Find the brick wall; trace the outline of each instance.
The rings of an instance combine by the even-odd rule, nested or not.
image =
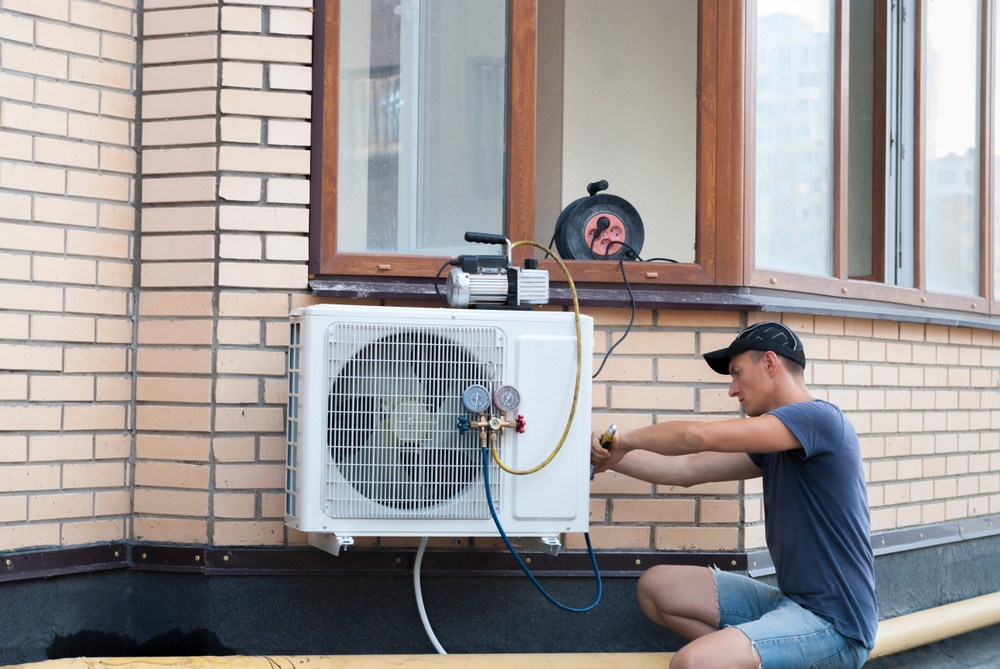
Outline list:
[[[131,144],[135,129],[135,17],[132,0],[1,0],[0,5],[0,545],[5,549],[44,545],[66,545],[123,539],[128,534],[132,399],[134,177],[136,158]]]
[[[128,0],[0,0],[0,512],[0,548],[82,544],[128,537],[143,541],[225,545],[301,544],[304,538],[282,524],[286,327],[288,310],[314,302],[306,287],[312,0],[145,0],[139,17]],[[811,362],[806,375],[816,395],[842,405],[862,438],[874,530],[897,528],[1000,512],[1000,338],[981,330],[867,320],[772,314],[801,333]],[[738,403],[727,397],[728,378],[711,373],[699,354],[726,345],[740,328],[766,316],[713,312],[640,310],[630,337],[618,347],[594,386],[594,429],[635,427],[669,419],[716,420],[738,416]],[[644,484],[611,473],[598,476],[592,486],[592,536],[598,549],[731,550],[764,546],[760,482],[713,484],[685,490]],[[588,308],[595,321],[596,359],[622,334],[630,316],[629,309]],[[411,539],[368,539],[358,546],[413,546]],[[142,71],[135,71],[136,34],[141,29]],[[136,146],[141,148],[141,179],[134,180]],[[582,538],[567,537],[569,547],[582,548]],[[456,547],[444,538],[431,545]]]

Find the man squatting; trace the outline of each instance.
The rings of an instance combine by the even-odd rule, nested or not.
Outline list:
[[[805,357],[800,339],[784,324],[765,321],[742,331],[729,347],[703,355],[713,371],[733,377],[728,395],[738,398],[747,417],[711,423],[672,421],[617,433],[609,451],[600,446],[600,433],[593,434],[591,456],[596,471],[612,470],[654,484],[679,486],[762,477],[766,540],[775,569],[778,588],[729,572],[693,566],[655,566],[644,573],[637,584],[637,602],[647,617],[690,640],[673,658],[671,669],[736,668],[756,669],[859,668],[874,645],[877,617],[867,495],[857,433],[837,406],[812,397],[804,382]]]

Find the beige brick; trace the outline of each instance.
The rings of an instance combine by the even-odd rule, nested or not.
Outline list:
[[[254,61],[262,61],[274,63],[289,63],[310,64],[312,59],[312,46],[310,40],[293,38],[250,35],[241,35],[223,34],[221,52],[223,59]]]
[[[28,516],[30,521],[49,520],[84,517],[93,515],[93,493],[60,493],[49,495],[34,495],[28,497]]]
[[[89,256],[123,259],[129,259],[131,236],[124,234],[69,230],[66,239],[66,252],[72,255]]]
[[[0,193],[0,211],[4,211],[4,218],[9,219],[27,220],[31,218],[31,198],[26,195],[22,195],[6,193]],[[49,234],[59,236],[57,231],[53,231]],[[0,223],[0,232],[6,227]],[[0,247],[4,243],[0,240]]]
[[[267,149],[257,148],[224,146],[220,149],[219,160],[219,169],[224,171],[296,174],[307,175],[310,171],[310,151],[295,149]]]
[[[143,43],[143,62],[147,65],[213,60],[217,58],[217,38],[213,35],[205,35],[201,36],[155,39],[145,39]]]
[[[96,263],[91,260],[40,256],[36,256],[33,263],[34,279],[40,282],[73,283],[77,284],[94,285],[96,281]]]
[[[216,383],[216,390],[215,394],[216,402],[220,404],[257,404],[259,401],[259,385],[257,379],[218,379]]]
[[[737,548],[738,542],[738,528],[674,527],[656,527],[655,532],[655,546],[657,550],[732,550]]]
[[[27,438],[23,436],[0,436],[0,463],[24,463],[27,459]]]
[[[0,293],[0,308],[19,310],[44,311],[62,311],[62,289],[58,288],[11,284],[7,284]],[[2,226],[0,226],[0,240],[2,240]]]
[[[219,227],[223,230],[231,230],[282,233],[304,233],[308,232],[309,219],[308,210],[297,208],[275,207],[229,206],[221,206],[219,214]]]
[[[205,144],[215,142],[216,136],[215,129],[216,123],[214,118],[156,122],[147,122],[143,124],[143,133],[142,142],[144,146],[163,146],[183,144]]]
[[[272,33],[294,35],[311,36],[313,28],[313,16],[311,12],[290,10],[272,9],[270,13],[269,31]]]
[[[40,251],[44,253],[62,253],[65,249],[65,234],[62,230],[34,225],[14,225],[7,223],[0,223],[0,248],[11,249],[22,251]]]
[[[619,499],[613,501],[611,517],[612,521],[617,523],[640,522],[656,522],[693,523],[695,519],[695,504],[693,500],[651,499],[653,500]]]
[[[144,291],[141,295],[139,301],[139,315],[147,317],[212,316],[212,294],[207,292],[190,292],[184,291],[170,292]],[[284,315],[287,316],[287,306]]]
[[[65,193],[66,174],[63,170],[8,163],[0,163],[0,187],[11,189],[56,194],[61,194]]]
[[[133,65],[136,63],[136,41],[131,38],[125,38],[103,33],[101,40],[101,54],[103,58]]]
[[[8,374],[0,374],[0,401],[23,401],[28,399],[28,384],[26,375]],[[2,456],[0,456],[0,462],[4,461]],[[2,442],[0,442],[0,448],[2,448]]]
[[[106,171],[119,172],[129,174],[135,174],[136,170],[136,153],[131,149],[121,149],[112,147],[102,146],[100,149],[100,165],[102,171]]]
[[[137,429],[142,430],[155,430],[173,432],[210,432],[211,411],[205,407],[181,407],[144,405],[137,407],[136,413],[137,417],[136,421]]]
[[[115,88],[125,90],[131,90],[132,86],[133,69],[129,66],[106,62],[100,62],[82,58],[69,57],[68,80],[94,86]]]
[[[701,359],[660,359],[656,360],[657,378],[660,382],[681,383],[697,382],[710,383],[730,383],[730,377],[717,374]],[[615,352],[619,353],[620,346]]]
[[[105,290],[97,290],[78,288],[66,288],[65,293],[65,308],[67,312],[76,313],[87,313],[107,315],[125,315],[127,311],[128,295],[125,291]]]
[[[204,88],[215,88],[217,81],[217,63],[199,63],[195,64],[174,65],[154,67],[143,67],[143,93],[173,90],[184,90]]]
[[[41,51],[26,47],[13,44],[0,44],[0,59],[4,64],[4,70],[17,71],[58,79],[65,79],[67,75],[67,63],[68,59],[67,55],[45,51]]]
[[[263,65],[259,63],[248,63],[227,61],[223,63],[222,74],[222,85],[227,88],[236,88],[261,89],[263,86]]]
[[[311,95],[295,93],[263,92],[259,91],[224,89],[220,95],[220,106],[223,114],[235,114],[268,117],[309,119],[311,115]]]
[[[221,120],[221,135],[222,141],[258,144],[261,140],[261,130],[262,124],[259,119],[231,117],[223,117]]]
[[[56,523],[33,523],[26,525],[0,527],[0,544],[9,550],[14,550],[22,548],[37,547],[53,545],[60,545],[60,525]]]
[[[218,462],[251,462],[255,460],[256,456],[256,449],[254,437],[218,437],[213,439],[213,451],[215,458]]]
[[[59,488],[60,476],[60,465],[38,465],[16,466],[7,465],[0,467],[0,488],[7,492],[20,492],[54,490]]]
[[[269,88],[273,90],[288,90],[311,91],[312,87],[312,68],[295,65],[288,65],[272,64],[269,69]],[[270,142],[274,143],[297,143],[295,142]]]
[[[214,7],[206,7],[167,11],[144,12],[143,37],[169,35],[178,35],[205,32],[214,32],[218,26],[218,9]]]
[[[31,339],[38,341],[95,342],[95,322],[93,318],[40,315],[31,315]]]
[[[222,292],[219,298],[219,316],[227,318],[231,317],[242,318],[251,317],[274,318],[286,318],[288,314],[288,295],[269,293],[244,293]]]
[[[168,403],[197,403],[206,404],[211,402],[211,379],[203,379],[150,377],[139,376],[137,380],[136,399],[142,401]]]
[[[34,101],[34,86],[35,78],[28,76],[21,76],[3,72],[0,72],[0,95],[5,98],[11,100],[18,100],[30,103]]]
[[[130,454],[132,440],[130,435],[126,434],[110,435],[107,434],[103,435],[97,435],[95,439],[95,457],[98,459],[121,459],[128,458]]]
[[[125,406],[105,405],[94,405],[90,406],[68,406],[64,408],[63,429],[69,431],[96,430],[120,430],[125,428],[126,410]]]
[[[139,348],[137,354],[137,371],[141,373],[207,374],[211,373],[211,351],[202,349],[161,349]]]
[[[285,353],[275,351],[252,351],[229,349],[218,349],[217,354],[217,372],[221,374],[242,374],[284,376],[285,372]]]
[[[264,379],[264,400],[265,404],[278,404],[283,406],[287,404],[287,381],[284,377],[277,379]]]
[[[8,496],[0,497],[0,522],[8,523],[13,522],[18,522],[27,520],[27,496]]]
[[[44,22],[37,22],[36,27],[35,43],[39,46],[47,47],[56,50],[82,54],[96,57],[100,55],[100,33],[93,31],[70,26]]]
[[[94,227],[97,225],[97,205],[93,203],[77,201],[64,198],[48,198],[34,197],[34,219],[40,222],[59,223],[71,225]]]
[[[68,136],[75,138],[126,146],[130,145],[130,136],[129,123],[124,121],[79,114],[69,114],[68,121]]]
[[[215,201],[215,177],[188,177],[186,178],[166,178],[144,179],[143,184],[142,202],[148,204],[178,202]]]
[[[132,387],[132,380],[130,376],[111,377],[103,376],[97,378],[97,393],[96,398],[98,402],[129,402],[134,399]]]
[[[212,321],[202,320],[156,321],[143,320],[139,322],[138,335],[139,344],[184,345],[212,345]]]
[[[0,312],[0,339],[16,339],[25,340],[29,338],[29,316],[22,314],[13,314]],[[0,255],[0,261],[6,261],[7,255]],[[22,256],[9,256],[15,258]]]
[[[128,35],[132,35],[132,26],[133,12],[81,0],[70,0],[70,21],[75,24],[96,28],[103,31],[110,31]]]
[[[130,514],[131,509],[131,501],[129,492],[126,490],[121,491],[113,491],[99,492],[95,493],[95,498],[94,502],[96,516],[122,515]]]
[[[219,432],[282,432],[284,428],[284,417],[282,408],[226,408],[218,407],[215,413],[215,429]]]
[[[53,82],[40,79],[36,81],[36,100],[38,104],[94,114],[99,113],[99,92],[92,88],[58,82]],[[65,132],[55,134],[66,134]]]
[[[251,546],[282,545],[284,541],[284,526],[282,522],[253,521],[249,522],[227,522],[215,521],[213,538],[215,546],[224,546],[247,545]]]
[[[66,348],[64,355],[64,373],[84,373],[88,372],[105,373],[125,372],[127,365],[127,349],[106,347],[91,347],[87,348]]]
[[[218,285],[229,287],[295,289],[305,289],[308,284],[308,273],[306,264],[244,263],[220,262]]]
[[[106,488],[121,487],[126,485],[126,464],[118,462],[67,464],[63,466],[63,487],[67,489],[92,488]]]
[[[273,178],[267,180],[266,191],[266,202],[273,203],[309,204],[310,198],[310,182],[298,179],[281,179]],[[616,350],[622,354],[638,352],[623,349],[625,341]],[[651,354],[657,351],[650,351]],[[627,340],[631,339],[632,334]],[[636,335],[641,333],[633,333]]]
[[[670,388],[651,386],[611,386],[611,407],[615,409],[642,409],[688,411],[694,411],[694,391],[690,388]]]
[[[258,8],[251,8],[227,6],[222,8],[222,30],[230,32],[243,32],[260,33],[262,28],[262,11]]]
[[[167,236],[143,236],[141,255],[142,261],[153,260],[187,260],[210,259],[215,257],[214,242],[214,237],[210,235],[171,235]]]
[[[200,492],[168,491],[139,488],[135,489],[134,507],[135,513],[139,514],[187,516],[204,517],[208,515],[208,493]]]
[[[189,287],[212,286],[214,282],[214,265],[210,263],[185,263],[142,263],[140,271],[141,278],[140,282],[143,287],[155,288],[160,287]]]
[[[32,161],[32,137],[28,135],[19,134],[4,132],[0,132],[0,158],[10,158],[15,160]]]
[[[220,178],[220,185],[219,194],[222,199],[233,201],[256,202],[260,201],[261,189],[261,178],[224,176]]]
[[[708,413],[738,413],[740,405],[738,399],[729,396],[727,390],[698,389],[698,411]]]
[[[135,485],[141,487],[153,487],[195,489],[207,490],[209,479],[209,467],[205,465],[159,462],[147,462],[141,461],[136,464],[135,471]]]
[[[135,226],[135,209],[131,206],[100,203],[98,210],[98,223],[99,227],[113,230],[130,231],[134,230]]]
[[[255,515],[255,494],[231,493],[218,493],[213,496],[213,510],[215,518],[253,518]]]
[[[266,322],[265,327],[265,345],[271,347],[287,347],[289,343],[289,327],[287,323]]]
[[[215,229],[215,209],[211,207],[171,207],[169,208],[147,208],[143,210],[143,231],[152,233],[163,232],[177,232],[210,231]]]
[[[591,495],[618,495],[625,494],[650,496],[652,488],[650,484],[612,471],[608,471],[596,475],[591,484]]]
[[[161,119],[200,116],[213,116],[216,112],[216,99],[215,92],[210,90],[178,93],[166,93],[142,96],[142,119]]]
[[[40,346],[10,345],[0,344],[0,368],[6,371],[13,370],[37,370],[62,371],[62,347]]]
[[[2,20],[0,20],[0,39],[23,42],[29,44],[33,43],[34,27],[34,22],[27,18],[22,18],[11,15],[4,14]]]
[[[215,483],[217,488],[224,489],[279,489],[284,487],[284,465],[280,464],[270,465],[253,464],[247,465],[217,464],[215,468]]]
[[[130,179],[123,177],[70,171],[67,175],[67,194],[79,196],[113,200],[127,202],[130,198]]]
[[[193,462],[207,462],[209,458],[209,439],[205,437],[190,437],[186,436],[139,434],[136,440],[136,456],[141,459]]]
[[[260,322],[255,320],[219,320],[217,327],[217,335],[219,343],[225,345],[259,345],[260,341]]]
[[[284,463],[286,456],[286,447],[287,443],[284,435],[276,436],[270,436],[260,435],[260,452],[259,457],[260,461],[274,461]]]
[[[149,517],[136,517],[133,522],[133,532],[136,540],[191,544],[205,544],[207,540],[207,522],[203,520],[176,519]]]
[[[699,523],[706,524],[738,523],[740,520],[740,503],[736,500],[701,500],[699,503]]]
[[[143,159],[142,174],[162,174],[211,172],[215,170],[216,160],[215,147],[204,147],[202,148],[155,149],[148,149],[143,152]]]

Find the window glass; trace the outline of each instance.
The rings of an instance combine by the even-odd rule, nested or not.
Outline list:
[[[453,255],[471,248],[462,239],[466,230],[500,233],[504,230],[504,190],[506,79],[506,2],[502,0],[341,0],[340,22],[339,127],[337,243],[339,251]]]
[[[875,37],[875,4],[870,0],[850,0],[849,90],[848,211],[848,273],[850,277],[873,277],[873,192],[875,147],[874,143]],[[874,280],[881,281],[885,277],[877,276]]]
[[[667,257],[683,262],[695,261],[695,229],[697,122],[698,3],[693,1],[631,0],[626,3],[603,0],[541,0],[538,7],[538,63],[536,155],[536,242],[549,243],[559,214],[566,205],[585,195],[588,182],[608,180],[610,193],[628,199],[642,218],[645,237],[641,255],[646,258]]]
[[[997,68],[1000,54],[1000,50],[994,50],[993,121],[993,148],[994,152],[993,181],[993,266],[994,277],[993,300],[1000,300],[1000,135],[1000,86],[997,82]],[[1000,12],[993,11],[994,22],[993,31],[994,39],[1000,35]]]
[[[832,253],[833,45],[831,28],[833,23],[833,2],[829,0],[757,0],[756,106],[756,190],[755,219],[756,265],[760,267],[828,276],[832,275]]]
[[[929,0],[927,7],[927,45],[924,59],[927,87],[923,96],[926,122],[925,181],[924,201],[926,241],[927,287],[929,291],[973,295],[979,295],[978,151],[979,9],[977,0]]]

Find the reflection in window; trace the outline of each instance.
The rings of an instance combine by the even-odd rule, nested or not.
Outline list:
[[[977,0],[929,0],[927,11],[927,46],[925,58],[927,89],[924,95],[926,119],[925,193],[924,198],[926,229],[927,287],[929,291],[973,295],[979,295],[978,154],[979,7]]]
[[[993,244],[994,300],[1000,300],[1000,140],[997,135],[1000,130],[1000,85],[994,84],[993,115],[993,131],[994,135],[993,146],[994,153],[993,178]],[[993,11],[994,20],[993,35],[1000,35],[1000,12]],[[1000,50],[994,50],[994,72],[997,72],[997,63]]]
[[[453,255],[470,248],[462,239],[466,230],[500,233],[504,230],[504,190],[506,63],[506,3],[502,0],[342,0],[340,22],[339,125],[337,244],[339,251]]]
[[[829,0],[759,0],[757,4],[756,179],[756,266],[761,267],[830,276],[832,272],[832,248],[833,45],[831,32],[833,3]]]

